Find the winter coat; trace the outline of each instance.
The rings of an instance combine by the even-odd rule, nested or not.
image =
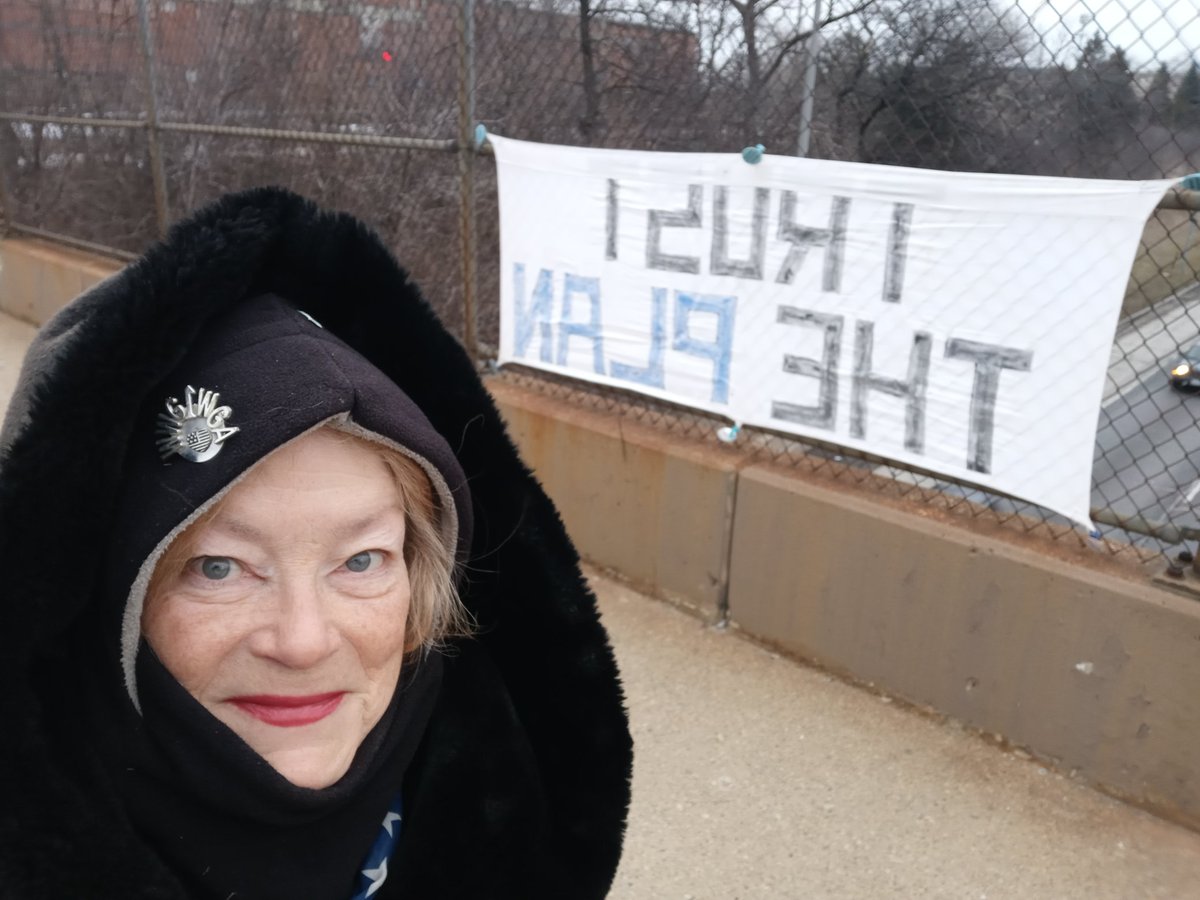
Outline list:
[[[455,451],[470,483],[476,531],[462,597],[479,624],[476,635],[451,648],[436,709],[405,781],[406,823],[381,898],[599,898],[606,894],[619,858],[628,803],[632,748],[615,663],[576,555],[551,503],[521,461],[470,359],[439,322],[378,238],[353,217],[325,212],[285,190],[260,189],[223,198],[182,223],[141,259],[78,298],[43,328],[30,351],[0,434],[0,685],[0,900],[35,898],[176,898],[186,896],[170,870],[132,830],[115,791],[70,733],[71,705],[45,689],[76,662],[71,649],[89,638],[84,615],[97,598],[100,555],[135,412],[208,318],[247,297],[272,291],[305,310],[395,381],[422,409]]]

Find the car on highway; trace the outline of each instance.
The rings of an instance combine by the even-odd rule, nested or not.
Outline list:
[[[1177,390],[1189,392],[1200,391],[1200,344],[1196,344],[1187,349],[1180,360],[1171,369],[1169,373],[1169,384]]]

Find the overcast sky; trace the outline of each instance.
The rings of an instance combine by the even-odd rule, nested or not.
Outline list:
[[[1196,0],[1011,0],[1028,15],[1048,46],[1062,61],[1069,61],[1079,55],[1074,41],[1081,45],[1096,27],[1102,30],[1112,43],[1125,49],[1134,66],[1147,66],[1155,60],[1166,62],[1172,70],[1182,70],[1193,57],[1200,59],[1200,16]],[[1085,17],[1089,24],[1080,26]]]

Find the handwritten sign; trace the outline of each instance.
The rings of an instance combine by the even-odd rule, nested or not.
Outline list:
[[[1122,297],[1145,220],[1171,181],[1128,182],[956,173],[769,156],[753,167],[733,154],[677,154],[568,148],[495,138],[501,206],[501,363],[519,363],[691,405],[740,422],[838,443],[1027,499],[1083,523],[1088,521],[1091,464],[1104,377]]]

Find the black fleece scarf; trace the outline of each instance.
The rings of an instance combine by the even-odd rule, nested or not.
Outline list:
[[[382,719],[364,740],[346,775],[328,789],[312,790],[291,784],[184,690],[143,640],[138,656],[137,675],[144,714],[140,718],[124,696],[120,713],[113,714],[111,690],[106,701],[93,690],[89,728],[99,763],[135,831],[168,865],[193,897],[220,900],[348,900],[387,810],[399,791],[435,704],[442,677],[442,658],[438,653],[414,654],[403,668],[398,688]]]

